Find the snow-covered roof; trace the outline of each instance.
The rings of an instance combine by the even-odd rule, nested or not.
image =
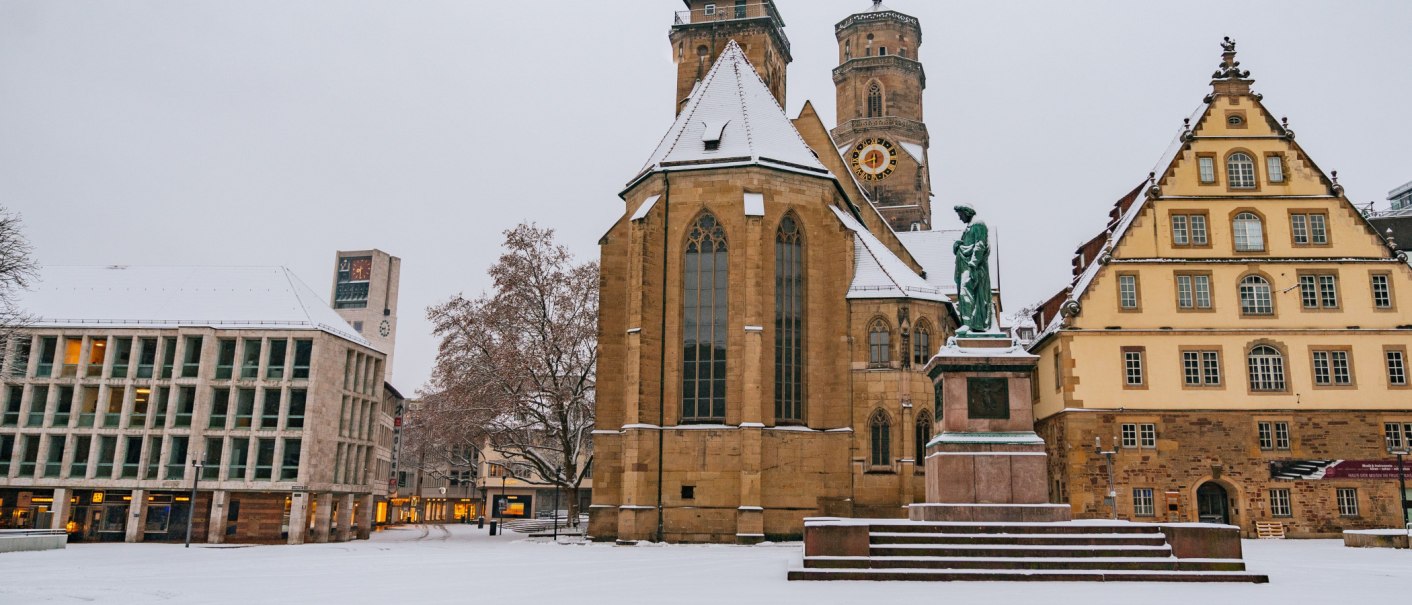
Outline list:
[[[965,232],[961,229],[939,229],[926,231],[900,231],[895,234],[911,255],[926,270],[926,281],[953,294],[956,290],[954,274],[955,264],[953,245]],[[988,262],[991,276],[998,276],[998,258],[997,233],[991,229],[988,233],[991,252]],[[998,286],[998,279],[992,282]]]
[[[899,141],[900,146],[910,155],[917,164],[922,165],[926,164],[925,150],[921,145],[906,141]]]
[[[723,164],[755,164],[832,176],[805,142],[738,45],[731,40],[711,69],[697,86],[689,100],[648,161],[639,176],[653,171],[713,168]]]
[[[949,302],[948,291],[928,282],[914,272],[879,240],[851,215],[834,206],[829,207],[848,230],[853,232],[855,240],[855,273],[847,294],[849,299],[904,298]]]
[[[19,291],[18,307],[36,318],[35,325],[43,327],[169,328],[180,327],[212,327],[230,329],[265,329],[320,330],[365,346],[371,346],[317,294],[285,267],[143,266],[48,266],[41,269],[39,282],[31,289]]]

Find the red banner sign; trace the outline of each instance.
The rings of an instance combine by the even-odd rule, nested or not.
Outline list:
[[[1271,479],[1280,480],[1364,479],[1397,479],[1399,475],[1399,463],[1395,460],[1288,460],[1270,462]]]

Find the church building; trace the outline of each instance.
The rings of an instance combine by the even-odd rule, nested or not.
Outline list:
[[[836,25],[840,64],[833,74],[838,96],[837,125],[830,131],[810,103],[792,120],[784,113],[785,70],[792,57],[782,18],[771,0],[729,3],[687,0],[669,34],[678,68],[675,123],[623,191],[623,214],[600,241],[602,268],[595,469],[589,533],[593,539],[748,543],[801,535],[805,516],[900,517],[925,495],[920,452],[934,431],[933,385],[921,369],[956,327],[950,246],[954,233],[932,231],[926,131],[920,108],[924,77],[916,52],[922,37],[917,19],[875,4]]]

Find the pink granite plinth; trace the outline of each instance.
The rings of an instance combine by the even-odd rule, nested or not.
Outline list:
[[[909,518],[914,521],[953,522],[1056,522],[1072,520],[1071,506],[1065,504],[956,504],[923,503],[909,505]]]

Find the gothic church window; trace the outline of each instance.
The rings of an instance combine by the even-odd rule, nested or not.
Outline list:
[[[915,424],[914,453],[914,459],[918,472],[922,472],[924,468],[924,462],[926,455],[926,447],[932,436],[932,420],[930,414],[924,411],[918,414]]]
[[[775,335],[775,417],[777,422],[800,422],[804,420],[803,397],[804,276],[803,267],[803,240],[796,217],[791,213],[783,218],[777,230],[775,246],[775,300],[776,304]]]
[[[870,466],[890,469],[891,465],[890,436],[890,420],[887,413],[880,409],[873,413],[869,422],[870,448]]]
[[[882,91],[880,86],[876,81],[870,84],[867,96],[867,117],[879,117],[883,116],[883,104]]]
[[[924,320],[918,322],[917,326],[914,330],[912,341],[913,347],[913,364],[920,367],[925,365],[931,357],[931,343],[930,338],[931,332],[929,323]]]
[[[703,213],[692,226],[688,235],[684,257],[683,282],[683,338],[682,421],[687,422],[720,422],[725,420],[728,267],[727,242],[724,230],[711,213]]]
[[[873,367],[887,367],[890,363],[890,328],[883,319],[879,318],[873,321],[869,328],[868,342],[869,346],[869,364]]]

